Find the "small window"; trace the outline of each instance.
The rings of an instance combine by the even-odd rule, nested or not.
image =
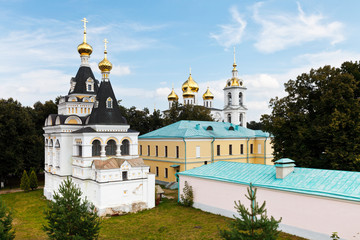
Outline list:
[[[106,146],[105,147],[105,151],[107,156],[115,156],[116,154],[116,144],[115,140],[112,140],[112,139],[108,141]]]
[[[120,151],[121,149],[121,155],[129,155],[130,151],[130,143],[128,139],[124,139],[121,144]]]
[[[250,144],[250,153],[253,154],[253,144]]]
[[[168,178],[168,168],[165,168],[165,173],[164,177],[167,178]]]
[[[258,144],[258,152],[260,155],[261,151],[261,144]]]
[[[142,145],[140,145],[140,155],[142,155]]]
[[[100,156],[101,146],[101,144],[99,140],[94,140],[92,143],[92,156]]]
[[[92,86],[93,85],[89,83],[87,86],[87,91],[93,91]]]
[[[227,116],[228,122],[231,123],[231,115],[230,112]]]
[[[122,180],[128,180],[128,178],[127,171],[123,171],[122,174]]]
[[[206,130],[213,130],[213,127],[212,126],[208,126]]]
[[[155,147],[156,153],[155,153],[157,157],[158,155],[158,146]]]
[[[229,155],[232,155],[232,145],[230,143],[229,148]]]
[[[147,155],[150,156],[150,145],[148,145],[148,148]]]
[[[169,147],[165,146],[165,157],[168,157],[168,148]]]
[[[217,145],[217,155],[220,156],[220,145]]]
[[[156,167],[156,177],[160,176],[159,175],[159,169],[160,168]]]
[[[106,107],[109,108],[113,108],[113,102],[112,98],[109,97],[106,102]]]
[[[176,158],[179,158],[179,146],[176,146]]]
[[[98,108],[99,101],[98,103],[97,99],[94,104],[94,108]]]
[[[81,157],[82,157],[82,146],[80,145],[78,145],[78,156]]]
[[[231,105],[232,103],[232,97],[230,91],[228,94],[228,105]]]
[[[242,143],[240,146],[240,154],[244,154],[244,148]]]
[[[200,146],[196,146],[196,158],[200,158],[200,154],[201,154],[200,150]]]
[[[234,127],[232,125],[231,127],[230,125],[229,130],[234,131]]]
[[[204,165],[207,165],[208,162],[206,161],[204,161]]]

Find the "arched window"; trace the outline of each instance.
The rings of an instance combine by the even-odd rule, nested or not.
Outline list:
[[[53,147],[53,140],[51,138],[49,145],[49,147]]]
[[[213,130],[213,127],[212,126],[208,126],[206,130]]]
[[[48,146],[48,139],[46,139],[45,142],[45,146]]]
[[[243,95],[241,91],[239,94],[239,105],[243,105]]]
[[[228,105],[231,105],[232,103],[232,97],[230,91],[228,94]]]
[[[232,125],[231,127],[230,125],[229,130],[234,131],[234,127]]]
[[[227,116],[228,122],[231,123],[231,115],[230,112]]]
[[[112,156],[116,155],[116,142],[113,140],[109,140],[107,143],[106,148],[105,146],[106,155],[108,156]]]
[[[55,146],[55,148],[60,148],[60,145],[59,140],[57,140]]]
[[[129,148],[130,144],[129,140],[126,139],[122,141],[121,150],[121,155],[129,155]]]
[[[239,119],[240,124],[238,125],[243,126],[243,116],[240,112]]]
[[[92,143],[92,156],[100,156],[101,146],[100,141],[98,140],[94,140]]]
[[[108,97],[110,98],[107,98],[106,105],[107,108],[113,108],[113,102],[112,98]]]

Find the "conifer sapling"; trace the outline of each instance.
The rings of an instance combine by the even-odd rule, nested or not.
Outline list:
[[[30,187],[30,183],[29,178],[25,169],[24,171],[21,179],[20,188],[25,191],[29,191]]]

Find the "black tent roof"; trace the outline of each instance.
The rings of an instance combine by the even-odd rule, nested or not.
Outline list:
[[[72,80],[76,82],[76,84],[73,91],[69,91],[68,95],[69,94],[73,94],[75,93],[82,94],[97,94],[98,90],[98,80],[96,80],[92,71],[90,67],[85,66],[81,66],[78,71],[74,79]],[[89,77],[91,77],[94,81],[94,91],[87,91],[86,84],[86,82]]]

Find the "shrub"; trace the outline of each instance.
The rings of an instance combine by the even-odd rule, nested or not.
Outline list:
[[[24,171],[21,179],[20,188],[25,191],[29,191],[30,187],[30,183],[29,178],[25,169]]]
[[[54,193],[53,201],[48,201],[48,207],[45,211],[45,218],[47,221],[47,225],[43,225],[43,229],[50,239],[84,239],[88,240],[97,239],[100,231],[101,219],[96,213],[94,205],[90,203],[87,199],[83,200],[81,198],[82,193],[79,188],[78,189],[69,177],[60,184],[59,191]]]
[[[183,189],[183,195],[182,193],[180,197],[181,199],[181,204],[187,207],[192,207],[194,202],[193,201],[194,197],[193,196],[193,191],[192,186],[189,186],[187,181],[185,181],[185,185]]]
[[[2,200],[0,198],[0,239],[5,240],[11,240],[15,238],[15,232],[16,231],[12,230],[12,215],[10,211],[7,208]]]
[[[32,170],[29,178],[29,185],[32,191],[33,190],[37,188],[38,188],[38,181],[37,176],[34,170]]]

